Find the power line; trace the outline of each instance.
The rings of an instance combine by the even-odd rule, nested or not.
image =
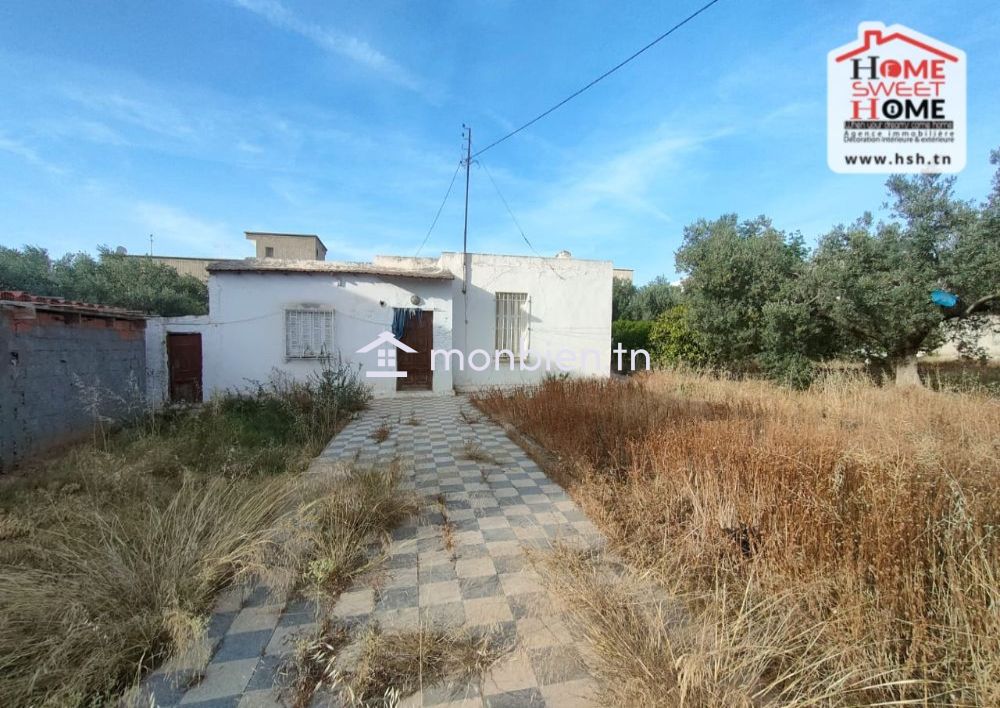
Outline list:
[[[596,78],[564,99],[529,121],[473,154],[471,157],[475,158],[520,132],[542,119],[620,69],[676,31],[718,2],[720,0],[711,0],[649,43],[618,64]]]
[[[450,194],[458,174],[465,160],[459,162],[452,177],[445,195],[429,228],[422,242],[416,251],[414,257],[418,256],[423,247],[427,242],[437,223]]]
[[[531,243],[499,188],[499,187],[483,161],[477,159],[476,164],[480,165],[488,177],[503,204],[524,241],[535,255],[540,258],[544,258],[534,247]],[[563,279],[561,275],[546,261],[546,263],[557,277]]]

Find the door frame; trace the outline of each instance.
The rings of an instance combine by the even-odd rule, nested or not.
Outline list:
[[[203,401],[203,380],[204,374],[202,336],[201,332],[166,332],[165,346],[166,360],[167,388],[168,399],[171,403],[184,402],[199,403]],[[180,395],[178,386],[186,381],[175,381],[171,352],[171,340],[176,342],[183,338],[192,338],[197,340],[197,377],[195,381],[195,387],[193,401]]]
[[[427,327],[429,331],[429,345],[426,352],[418,350],[418,355],[427,357],[427,372],[429,376],[426,387],[422,386],[412,386],[408,381],[408,377],[396,377],[396,392],[417,391],[433,391],[434,374],[432,366],[431,351],[433,347],[433,331],[434,327],[433,320],[434,311],[430,309],[418,309],[420,319],[428,319]],[[397,353],[397,371],[408,371],[401,367],[401,357],[412,356],[401,351]],[[403,335],[399,338],[402,342],[412,346],[410,342],[406,342],[406,326],[404,326]],[[409,317],[406,322],[409,323]]]

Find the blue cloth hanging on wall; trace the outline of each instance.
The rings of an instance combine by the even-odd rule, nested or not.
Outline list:
[[[406,323],[409,318],[417,314],[416,308],[394,308],[392,327],[392,335],[398,340],[402,339]]]

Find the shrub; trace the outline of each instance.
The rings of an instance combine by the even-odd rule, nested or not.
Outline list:
[[[649,334],[649,344],[654,361],[660,364],[683,364],[699,366],[707,363],[707,356],[691,320],[688,305],[677,305],[663,312],[652,324]]]
[[[612,323],[612,349],[616,348],[619,343],[627,351],[644,350],[648,352],[650,347],[650,333],[653,322],[643,320],[617,320]],[[630,369],[630,362],[627,354],[622,357],[622,366],[621,370],[626,371]],[[617,367],[617,357],[612,354],[612,366]]]

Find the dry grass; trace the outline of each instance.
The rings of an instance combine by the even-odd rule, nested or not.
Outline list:
[[[417,511],[416,495],[400,489],[401,475],[398,466],[394,465],[387,470],[373,469],[355,471],[305,507],[303,512],[311,522],[297,537],[308,548],[305,575],[308,593],[319,599],[333,600],[356,577],[380,562],[382,554],[372,552],[371,545],[382,545],[388,532]]]
[[[511,650],[511,643],[492,631],[475,634],[461,630],[437,630],[425,627],[408,631],[385,631],[377,623],[364,626],[352,641],[349,630],[340,624],[329,624],[316,637],[301,643],[287,679],[289,701],[294,706],[308,706],[319,689],[335,692],[341,704],[352,706],[392,706],[421,688],[449,682],[461,684],[483,675],[502,656]]]
[[[186,482],[163,508],[135,500],[137,508],[126,513],[96,513],[67,508],[61,522],[30,536],[36,554],[3,567],[0,576],[0,692],[4,705],[77,704],[101,695],[105,700],[172,652],[182,652],[196,646],[204,628],[204,617],[216,593],[224,586],[250,578],[280,545],[276,532],[282,519],[294,506],[297,491],[287,478],[235,485],[218,478],[206,483]]]
[[[111,703],[157,663],[202,646],[207,615],[218,592],[226,586],[263,579],[282,590],[305,583],[318,591],[333,592],[365,562],[360,551],[413,507],[398,490],[398,475],[365,472],[340,480],[299,474],[310,458],[367,398],[348,375],[342,385],[332,369],[319,384],[276,382],[251,395],[228,396],[196,409],[151,417],[134,426],[24,470],[18,478],[4,479],[0,504],[0,705],[94,705]]]
[[[468,460],[482,463],[495,465],[497,461],[494,456],[487,451],[481,443],[475,440],[466,440],[463,444],[460,454],[461,457]]]
[[[380,444],[388,439],[391,433],[391,428],[388,423],[383,423],[371,432],[371,437],[375,442]]]
[[[874,387],[862,380],[830,379],[803,393],[760,382],[722,380],[675,371],[625,382],[553,381],[537,389],[480,396],[479,407],[536,439],[556,456],[549,466],[608,535],[630,568],[617,583],[580,561],[562,560],[563,587],[577,594],[574,601],[604,666],[608,703],[717,705],[862,704],[885,703],[1000,705],[1000,543],[1000,403],[984,396]]]
[[[450,555],[452,562],[456,560],[455,528],[453,523],[449,518],[446,500],[443,494],[438,494],[435,499],[438,511],[441,517],[441,531],[443,544],[445,549]]]

